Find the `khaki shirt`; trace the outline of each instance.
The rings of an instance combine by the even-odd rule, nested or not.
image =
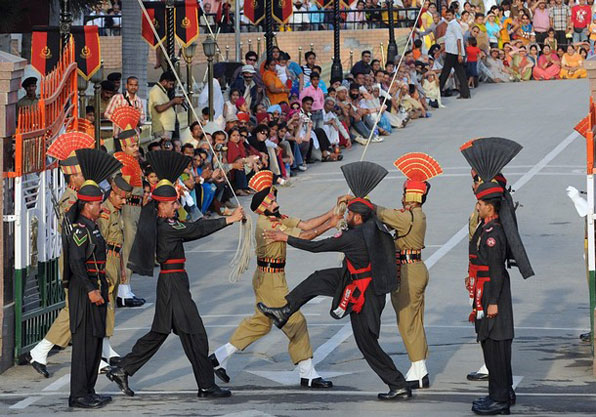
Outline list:
[[[97,223],[101,234],[108,245],[122,245],[123,241],[123,225],[120,210],[116,209],[108,198],[103,204],[101,213]]]
[[[300,219],[289,217],[282,218],[274,217],[269,217],[261,214],[258,218],[255,232],[256,236],[256,254],[257,258],[270,258],[284,260],[286,259],[286,254],[287,242],[277,242],[267,243],[263,235],[264,231],[268,231],[279,230],[291,236],[298,237],[302,231],[297,227],[301,221]]]
[[[28,98],[30,97],[25,96],[18,101],[17,104],[18,109],[19,109],[23,107],[32,106],[36,104],[37,104],[38,100],[37,98],[33,99]]]
[[[152,120],[152,133],[154,134],[166,131],[175,131],[176,113],[174,107],[171,107],[160,114],[155,108],[156,105],[162,105],[167,103],[171,100],[163,87],[158,83],[151,88],[149,95],[148,105]]]
[[[101,119],[101,126],[102,128],[100,132],[100,138],[104,139],[113,138],[113,126],[111,121],[107,119]],[[108,107],[110,100],[106,100],[100,99],[100,114],[103,115]]]
[[[420,250],[424,248],[424,243],[426,228],[426,218],[424,213],[420,207],[409,209],[388,209],[377,205],[377,215],[380,220],[389,227],[395,230],[397,234],[397,239],[395,240],[396,250]]]
[[[74,204],[78,201],[77,191],[67,186],[58,203],[59,207],[60,218],[58,220],[58,230],[61,234],[62,228],[62,223],[64,218],[64,214],[69,211],[73,204]]]
[[[479,214],[477,210],[474,210],[469,219],[469,240],[471,240],[480,222]]]

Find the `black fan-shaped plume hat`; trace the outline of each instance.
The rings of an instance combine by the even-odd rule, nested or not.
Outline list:
[[[146,158],[160,180],[156,186],[152,193],[152,199],[159,201],[174,201],[178,198],[174,183],[187,167],[191,161],[190,157],[171,151],[152,151],[147,153]]]
[[[76,156],[80,166],[82,174],[85,180],[77,194],[79,199],[85,201],[101,201],[103,198],[103,194],[99,184],[113,174],[122,167],[122,164],[112,156],[102,151],[95,149],[80,149],[76,151]]]
[[[388,173],[386,169],[375,163],[367,161],[361,161],[350,163],[340,167],[350,189],[356,198],[350,201],[348,208],[352,211],[363,214],[367,214],[374,210],[374,206],[365,198],[381,181]]]
[[[481,138],[470,141],[460,147],[461,152],[471,166],[477,173],[483,182],[489,182],[520,152],[523,147],[515,141],[509,139],[497,137],[489,137],[485,138]]]

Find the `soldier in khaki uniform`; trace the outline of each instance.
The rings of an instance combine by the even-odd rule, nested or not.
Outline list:
[[[138,221],[141,213],[143,194],[142,180],[143,174],[138,160],[139,156],[139,139],[138,132],[134,129],[138,126],[141,115],[139,110],[130,106],[124,106],[115,109],[111,116],[111,121],[120,128],[121,132],[118,136],[119,143],[122,150],[115,153],[114,157],[122,163],[122,176],[133,188],[132,192],[128,194],[126,201],[121,210],[123,224],[124,238],[122,251],[123,265],[126,267],[136,234]],[[117,307],[136,307],[141,306],[145,303],[144,299],[136,297],[131,288],[131,280],[132,271],[127,267],[118,288]]]
[[[81,132],[70,132],[60,136],[49,146],[47,154],[59,160],[60,168],[65,177],[66,187],[58,203],[58,209],[60,217],[58,221],[58,229],[61,234],[63,216],[78,199],[77,192],[84,181],[75,153],[76,149],[91,148],[95,145],[95,140],[90,136]],[[25,357],[35,370],[47,379],[50,375],[46,368],[48,355],[53,346],[67,347],[71,340],[69,322],[68,291],[65,287],[65,306],[59,313],[46,335]],[[63,258],[62,255],[59,259],[59,271],[63,272]]]
[[[307,221],[280,215],[273,183],[273,173],[269,171],[259,171],[251,180],[249,185],[256,193],[253,197],[251,209],[259,215],[256,227],[256,242],[257,268],[252,280],[255,297],[255,305],[260,302],[270,306],[282,306],[286,304],[285,296],[289,293],[284,270],[286,259],[286,242],[267,242],[264,235],[265,231],[279,230],[289,235],[309,240],[316,237],[335,226],[341,217],[334,216],[333,209],[322,215]],[[313,388],[331,388],[332,383],[321,378],[315,369],[312,359],[313,355],[305,318],[299,311],[290,317],[282,330],[289,339],[288,349],[292,362],[298,366],[302,386]],[[226,383],[230,380],[225,369],[228,360],[232,354],[239,350],[243,350],[251,344],[270,332],[273,321],[255,308],[255,315],[242,321],[231,337],[228,343],[218,348],[210,357],[218,377]]]
[[[107,200],[102,205],[102,211],[97,222],[100,232],[106,242],[107,250],[105,273],[108,284],[108,302],[106,318],[106,334],[103,340],[102,357],[108,360],[109,364],[103,360],[100,363],[100,372],[107,371],[108,365],[116,365],[119,361],[120,356],[112,349],[109,339],[114,334],[115,320],[115,308],[118,285],[123,272],[124,267],[121,256],[123,240],[123,225],[120,211],[126,200],[127,194],[131,192],[133,188],[125,181],[121,175],[117,175],[113,180],[111,184],[111,190]]]
[[[34,105],[38,103],[38,99],[36,94],[37,86],[37,78],[33,77],[28,77],[23,81],[22,86],[26,91],[26,95],[19,100],[17,104],[18,109],[25,107],[29,107]]]
[[[377,206],[377,214],[380,220],[395,231],[396,259],[400,268],[400,289],[392,293],[392,303],[396,312],[398,327],[412,364],[406,376],[406,380],[412,389],[429,387],[429,378],[425,362],[428,355],[428,347],[424,327],[424,293],[429,280],[428,270],[421,257],[426,231],[426,217],[422,209],[430,186],[426,180],[442,173],[441,167],[434,159],[424,153],[408,153],[393,163],[408,179],[404,184],[402,201],[403,209],[397,210]]]

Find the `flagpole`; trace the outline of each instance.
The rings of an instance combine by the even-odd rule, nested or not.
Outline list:
[[[240,12],[240,4],[239,0],[235,0],[235,20],[234,24],[235,28],[235,50],[236,62],[241,62],[242,60],[240,48],[240,17],[241,19]]]
[[[272,0],[265,0],[265,28],[266,48],[266,55],[267,59],[271,59],[272,55],[273,47],[273,30],[272,25],[273,27],[272,10]]]
[[[166,0],[165,10],[166,14],[166,47],[168,56],[172,62],[176,62],[175,49],[175,27],[174,0]]]
[[[61,42],[61,50],[65,49],[68,45],[70,37],[71,28],[72,22],[72,16],[70,12],[70,0],[61,0],[60,23],[59,30],[60,28]]]

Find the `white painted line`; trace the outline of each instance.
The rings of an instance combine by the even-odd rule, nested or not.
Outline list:
[[[513,378],[513,382],[512,387],[514,390],[517,389],[517,388],[523,379],[525,377],[521,376],[515,376],[514,374]]]
[[[37,401],[43,397],[40,396],[30,396],[26,398],[9,407],[11,409],[22,409],[26,408]]]
[[[313,355],[313,364],[316,365],[321,362],[342,343],[349,337],[352,335],[351,323],[347,323],[342,326],[342,328],[326,342],[319,346],[315,351]]]
[[[233,389],[233,396],[253,396],[257,395],[278,396],[283,396],[297,394],[308,396],[316,396],[321,395],[333,397],[334,396],[374,396],[375,399],[379,391],[335,390],[305,390],[300,388],[294,389],[268,389],[264,387],[256,390]],[[432,388],[423,390],[416,390],[414,395],[422,397],[429,396],[485,396],[487,391],[469,391],[465,390],[457,391],[449,391],[435,390]],[[575,397],[596,398],[596,393],[584,392],[571,392],[563,393],[541,392],[516,392],[518,398],[531,397],[550,397],[571,398]],[[156,391],[135,391],[135,396],[140,395],[154,395],[158,396],[173,395],[189,395],[196,396],[197,390]],[[33,396],[35,393],[0,393],[0,398],[17,398],[24,395]],[[36,394],[40,397],[63,396],[68,394],[68,392],[49,392],[51,393]],[[108,391],[101,394],[115,396],[125,396],[119,391]]]
[[[248,313],[244,314],[219,314],[205,315],[201,315],[201,318],[205,319],[208,318],[224,318],[228,317],[233,318],[240,318],[249,317],[253,315],[253,313]],[[320,313],[303,313],[304,316],[320,316]]]
[[[310,300],[308,304],[314,305],[319,304],[326,300],[331,300],[331,298],[330,297],[318,296],[311,300]]]
[[[57,391],[64,386],[70,383],[70,374],[66,374],[61,377],[46,387],[41,390],[43,391]]]

